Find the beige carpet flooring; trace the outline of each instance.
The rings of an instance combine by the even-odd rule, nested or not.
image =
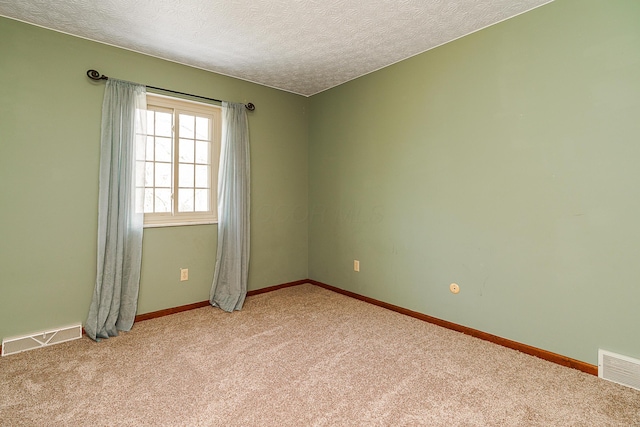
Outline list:
[[[244,310],[230,314],[208,307],[137,323],[132,331],[96,344],[87,338],[0,359],[0,426],[15,426],[411,426],[640,426],[640,392],[618,385],[499,346],[408,317],[311,285],[301,285],[247,298]]]

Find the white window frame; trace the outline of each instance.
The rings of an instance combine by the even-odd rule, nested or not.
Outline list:
[[[217,187],[221,139],[222,116],[221,114],[222,108],[218,106],[156,94],[147,93],[147,110],[156,108],[160,111],[172,111],[172,177],[172,212],[160,213],[144,213],[144,228],[206,224],[217,224]],[[210,159],[210,178],[209,211],[203,212],[178,212],[178,199],[177,194],[179,175],[179,142],[180,134],[179,117],[180,113],[203,116],[211,118],[211,146],[209,151]]]

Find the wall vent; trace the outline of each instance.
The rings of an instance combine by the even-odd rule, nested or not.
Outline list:
[[[640,360],[618,354],[604,350],[599,349],[598,356],[598,377],[629,387],[640,390]]]
[[[82,325],[79,324],[43,332],[7,339],[3,339],[2,344],[2,356],[6,356],[30,350],[64,342],[81,338],[82,336]]]

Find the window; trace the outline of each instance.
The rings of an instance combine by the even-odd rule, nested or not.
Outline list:
[[[136,187],[138,195],[142,196],[145,226],[163,226],[216,223],[217,219],[217,178],[220,148],[221,128],[221,107],[162,96],[147,94],[146,133],[139,135]]]

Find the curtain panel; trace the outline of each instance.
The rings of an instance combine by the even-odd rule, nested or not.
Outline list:
[[[95,340],[116,336],[118,330],[127,331],[132,328],[137,308],[142,251],[143,218],[142,197],[136,198],[136,153],[138,144],[144,144],[143,138],[136,138],[136,134],[144,134],[146,99],[146,86],[109,78],[106,84],[102,113],[100,167],[99,180],[99,194],[97,270],[94,292],[85,326],[86,335]]]
[[[246,298],[249,263],[250,245],[250,169],[249,134],[246,107],[242,104],[223,102],[223,117],[222,140],[218,186],[218,242],[214,278],[210,294],[210,303],[228,312],[241,309]]]

